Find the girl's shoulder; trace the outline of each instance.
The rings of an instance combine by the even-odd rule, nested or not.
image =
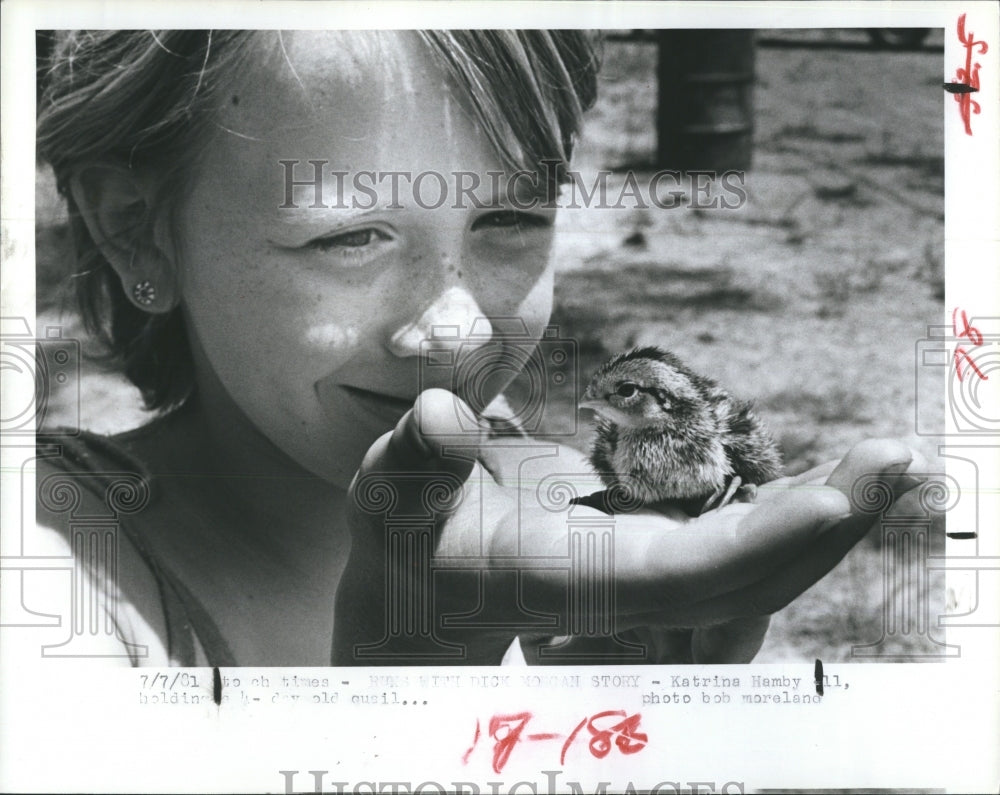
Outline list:
[[[36,503],[35,542],[51,556],[65,557],[72,562],[71,612],[95,624],[82,630],[89,631],[103,650],[97,656],[126,658],[134,666],[197,665],[205,659],[186,619],[184,608],[158,562],[143,542],[143,518],[155,509],[156,494],[145,465],[132,454],[128,439],[81,432],[74,435],[42,434],[36,438]]]

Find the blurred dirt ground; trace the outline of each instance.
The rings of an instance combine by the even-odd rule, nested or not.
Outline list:
[[[943,249],[944,184],[942,76],[941,32],[936,31],[921,52],[758,47],[756,64],[754,162],[746,176],[747,204],[739,210],[568,210],[560,217],[556,321],[562,334],[579,341],[582,378],[612,353],[632,345],[657,344],[673,350],[694,368],[757,402],[783,448],[790,474],[844,454],[854,442],[870,437],[899,437],[933,462],[939,439],[918,435],[915,428],[940,427],[944,410],[944,372],[922,380],[917,394],[914,359],[916,342],[926,336],[928,325],[943,323],[944,276]],[[881,533],[877,527],[830,575],[776,617],[758,662],[821,658],[826,661],[852,659],[851,647],[881,640],[885,598],[898,595],[883,576]],[[599,97],[575,165],[583,173],[649,161],[655,151],[655,45],[615,42],[606,45]],[[864,42],[864,33],[767,31],[768,39]],[[882,651],[899,655],[926,652],[931,644],[912,633],[887,638]],[[931,578],[931,626],[944,606],[943,577]],[[931,544],[943,550],[942,537]]]
[[[747,204],[738,210],[565,210],[560,213],[555,254],[558,271],[554,320],[562,336],[576,340],[582,380],[610,354],[636,344],[662,345],[743,397],[754,397],[783,447],[791,474],[843,454],[854,442],[869,437],[900,437],[933,461],[939,440],[916,434],[916,425],[938,427],[944,413],[944,372],[915,384],[915,347],[930,325],[944,322],[942,59],[939,30],[920,52],[824,48],[758,48],[756,64],[754,162],[746,177]],[[852,646],[881,640],[885,599],[881,537],[878,528],[835,571],[776,617],[758,661],[850,660]],[[648,43],[605,42],[600,94],[574,164],[582,177],[649,161],[655,151],[656,47]],[[38,327],[60,323],[67,338],[81,334],[71,310],[58,314],[66,258],[62,212],[47,171],[40,169],[37,191]],[[88,362],[82,384],[81,421],[86,428],[113,433],[145,420],[133,391],[114,373]],[[899,655],[927,651],[927,637],[912,633],[891,636],[883,650]],[[821,31],[804,35],[824,43],[864,41],[860,31]],[[74,410],[75,400],[55,394],[46,421],[55,425]],[[943,580],[932,579],[928,601],[932,628],[944,605]],[[571,418],[575,409],[574,395],[558,396],[549,416]],[[767,31],[768,38],[793,40],[797,32]],[[614,197],[625,176],[620,171],[608,181]],[[587,446],[587,430],[570,443]],[[558,419],[549,430],[566,431]]]

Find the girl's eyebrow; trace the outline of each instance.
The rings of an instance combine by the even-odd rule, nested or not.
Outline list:
[[[321,236],[335,234],[342,228],[354,221],[380,212],[386,208],[382,206],[371,208],[339,208],[335,206],[322,208],[305,207],[280,209],[282,223],[280,228],[274,233],[267,235],[264,239],[271,245],[282,247],[294,247],[302,245],[312,239]]]
[[[513,198],[518,204],[532,204],[536,202],[540,205],[550,200],[552,195],[551,188],[547,185],[542,172],[535,172],[525,169],[527,173],[515,181],[513,197],[507,187],[501,188],[484,181],[475,192],[477,196],[484,200],[484,209],[497,209],[509,206],[508,199]],[[490,190],[483,196],[483,189],[487,187],[495,187],[495,190]],[[527,174],[535,175],[534,180]]]
[[[309,205],[290,208],[279,206],[279,218],[286,224],[297,229],[303,229],[314,228],[318,226],[327,226],[332,222],[340,225],[361,218],[381,212],[390,208],[389,203],[372,207],[352,207],[346,204],[342,205],[325,205],[321,207],[316,207]]]
[[[538,201],[544,203],[552,200],[554,196],[558,194],[561,187],[572,180],[564,174],[557,175],[555,179],[549,180],[550,175],[546,169],[524,169],[529,173],[533,175],[533,179],[526,177],[518,180],[515,186],[515,196],[518,202]]]

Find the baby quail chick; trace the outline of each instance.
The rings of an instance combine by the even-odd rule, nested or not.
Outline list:
[[[750,403],[734,398],[715,382],[690,370],[673,354],[655,347],[643,347],[615,356],[597,370],[579,405],[597,412],[597,435],[590,461],[607,486],[619,485],[640,504],[672,502],[692,515],[729,503],[735,496],[752,501],[756,486],[781,475],[782,467],[779,450]]]

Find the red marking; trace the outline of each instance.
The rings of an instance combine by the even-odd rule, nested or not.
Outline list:
[[[583,719],[577,724],[563,744],[560,755],[560,764],[565,764],[566,752],[585,726],[591,735],[588,747],[590,752],[596,759],[605,758],[615,746],[622,754],[634,754],[646,747],[649,736],[637,730],[642,716],[638,713],[630,716],[623,710],[611,710],[598,713]],[[493,771],[499,774],[507,763],[515,746],[522,738],[532,741],[541,741],[559,739],[564,735],[552,732],[524,733],[525,726],[532,717],[532,713],[526,711],[519,713],[493,716],[490,720],[488,732],[495,742],[493,753]],[[480,725],[477,719],[475,735],[472,746],[462,756],[465,765],[480,738]],[[607,727],[594,725],[610,717],[622,719]]]
[[[644,733],[636,731],[641,718],[639,712],[628,717],[607,729],[599,730],[594,728],[594,724],[598,719],[610,716],[626,716],[625,710],[603,712],[594,715],[586,725],[592,736],[589,746],[591,754],[596,758],[604,758],[612,748],[612,735],[614,739],[614,744],[622,754],[633,754],[643,749],[648,741],[648,736]]]
[[[564,744],[561,751],[560,760],[562,766],[565,762],[565,755],[570,745],[571,745],[577,734],[587,723],[587,719],[585,717],[573,730]]]
[[[960,346],[955,349],[954,356],[956,369],[959,380],[962,381],[963,377],[961,366],[961,357],[964,357],[967,364],[978,376],[982,380],[988,380],[988,378],[977,366],[963,347]]]
[[[592,736],[588,746],[591,755],[598,759],[605,758],[614,746],[623,754],[633,754],[642,750],[648,742],[648,735],[637,730],[642,715],[638,713],[630,716],[623,710],[601,712],[581,721],[574,729],[563,746],[560,758],[560,764],[565,764],[566,752],[584,725]],[[603,718],[625,716],[625,719],[605,729],[595,727],[595,723]]]
[[[956,77],[952,84],[968,86],[970,91],[953,94],[955,101],[959,103],[960,116],[963,120],[966,134],[971,136],[973,133],[971,127],[971,114],[980,114],[981,110],[979,103],[972,99],[972,92],[979,92],[980,86],[979,72],[981,64],[972,60],[974,49],[978,47],[979,54],[984,54],[989,50],[986,42],[982,40],[975,40],[973,32],[965,33],[966,14],[962,14],[958,19],[957,32],[959,40],[964,46],[966,50],[966,58],[965,67],[956,69]]]
[[[953,311],[953,333],[958,337],[965,337],[969,338],[973,345],[977,346],[983,344],[983,335],[978,329],[969,325],[967,315],[965,311],[961,310],[963,328],[959,332],[956,322],[959,309],[957,306]]]
[[[511,715],[494,715],[491,719],[489,729],[489,735],[496,740],[493,757],[493,770],[499,774],[507,762],[514,747],[518,741],[525,725],[532,716],[531,712],[523,712]],[[502,731],[503,737],[498,736]]]
[[[462,759],[463,764],[467,764],[470,756],[479,741],[480,735],[480,726],[479,721],[477,718],[473,744],[468,749],[463,756]]]
[[[978,329],[970,325],[965,310],[961,310],[962,327],[960,331],[957,322],[959,310],[958,306],[953,311],[953,333],[957,338],[967,337],[974,346],[980,346],[983,342],[983,335]],[[989,380],[987,376],[980,370],[963,346],[957,346],[954,352],[954,359],[957,376],[962,381],[963,375],[961,363],[963,358],[967,364],[978,376],[982,380]]]

